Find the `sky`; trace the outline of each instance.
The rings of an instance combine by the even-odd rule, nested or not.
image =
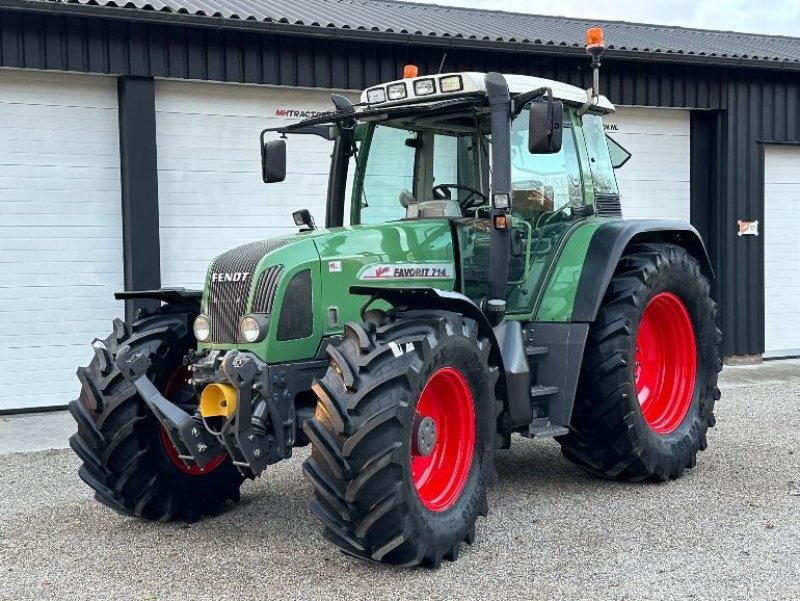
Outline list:
[[[643,23],[780,35],[800,37],[800,0],[569,0],[558,0],[546,3],[526,0],[415,0],[415,2],[535,14],[554,15],[592,19],[618,20]]]

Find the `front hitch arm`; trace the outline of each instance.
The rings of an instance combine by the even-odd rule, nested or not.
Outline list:
[[[134,387],[164,428],[170,440],[177,450],[181,459],[185,462],[194,462],[201,468],[205,468],[211,460],[225,451],[216,438],[197,424],[194,418],[162,395],[146,375],[151,365],[149,357],[143,353],[132,353],[130,346],[125,346],[117,353],[116,364],[124,376]]]

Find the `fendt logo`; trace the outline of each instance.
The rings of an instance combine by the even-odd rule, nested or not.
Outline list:
[[[212,282],[242,282],[246,280],[251,272],[235,272],[231,273],[212,273]]]

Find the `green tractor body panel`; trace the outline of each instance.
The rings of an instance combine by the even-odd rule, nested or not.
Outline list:
[[[290,235],[269,240],[282,245],[265,253],[248,279],[246,313],[252,313],[258,285],[264,273],[276,267],[281,268],[271,305],[266,336],[260,342],[248,343],[239,341],[200,343],[199,349],[229,350],[234,349],[250,351],[266,362],[271,364],[315,359],[323,337],[341,333],[347,321],[360,321],[360,309],[370,298],[349,294],[350,285],[362,285],[396,287],[419,286],[453,290],[456,279],[451,229],[448,221],[443,219],[393,222],[382,224],[324,229]],[[301,335],[282,335],[280,326],[284,312],[294,312],[294,319],[310,326],[296,331]],[[208,272],[202,303],[202,312],[213,316],[214,310],[211,289],[215,260]],[[310,299],[292,290],[293,277],[308,274]]]
[[[248,350],[270,364],[315,359],[323,337],[341,334],[346,321],[360,321],[360,311],[370,297],[350,294],[350,286],[428,287],[461,292],[478,304],[484,298],[489,244],[489,228],[475,220],[425,219],[315,230],[272,239],[285,244],[261,257],[250,281],[257,283],[263,273],[277,266],[282,268],[273,301],[266,338],[256,343],[234,342],[199,343],[199,349]],[[543,228],[532,242],[527,239],[530,227],[520,227],[519,250],[512,258],[510,283],[508,287],[509,319],[520,321],[570,322],[578,284],[592,235],[602,221],[593,217],[577,222],[566,222]],[[301,271],[310,274],[310,310],[297,318],[310,317],[310,328],[298,337],[278,336],[282,311],[299,309],[291,303],[286,304],[290,283]],[[212,313],[210,287],[214,263],[208,273],[202,304],[203,313]],[[247,289],[247,313],[252,313],[256,284]],[[457,238],[459,262],[455,260],[453,230]],[[389,308],[385,303],[377,302],[375,308]]]
[[[535,308],[535,313],[522,315],[522,319],[547,322],[565,322],[570,321],[577,291],[579,279],[585,266],[585,260],[593,234],[600,225],[599,220],[593,219],[579,225],[564,241],[563,249],[555,259],[549,275],[543,283],[543,291],[540,296],[541,300]]]

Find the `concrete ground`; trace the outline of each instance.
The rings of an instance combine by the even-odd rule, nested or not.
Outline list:
[[[797,600],[800,594],[800,361],[725,368],[716,428],[709,435],[709,449],[700,456],[698,466],[679,481],[658,485],[632,485],[604,482],[585,475],[562,458],[554,442],[516,439],[512,450],[498,455],[499,483],[490,491],[490,517],[479,521],[477,542],[455,563],[445,562],[440,570],[400,570],[349,559],[321,540],[318,526],[306,508],[312,491],[299,470],[306,451],[301,449],[293,459],[269,468],[265,478],[244,485],[241,503],[216,518],[190,525],[149,523],[117,515],[93,501],[91,491],[77,479],[78,460],[71,451],[61,450],[73,428],[66,413],[0,417],[0,504],[0,601],[59,599],[79,600],[366,599],[670,599],[732,599]]]

